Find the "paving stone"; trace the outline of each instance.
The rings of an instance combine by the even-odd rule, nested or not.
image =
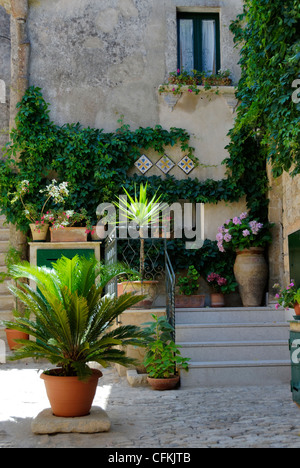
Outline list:
[[[33,421],[31,426],[33,434],[46,434],[69,433],[93,433],[108,432],[111,426],[110,421],[105,411],[99,407],[92,407],[89,415],[80,417],[68,418],[54,416],[51,409],[46,409],[39,413]]]
[[[46,366],[40,364],[9,363],[0,365],[0,448],[10,447],[15,448],[105,448],[113,450],[117,448],[138,448],[168,449],[189,448],[269,448],[273,447],[300,448],[300,409],[293,403],[289,385],[284,384],[267,386],[235,387],[225,389],[196,387],[189,389],[182,388],[164,392],[153,391],[150,387],[131,387],[125,377],[120,377],[113,368],[101,369],[104,376],[100,379],[93,405],[102,408],[108,416],[111,426],[108,432],[86,434],[78,433],[34,434],[31,429],[32,420],[49,405],[43,382],[38,375]]]

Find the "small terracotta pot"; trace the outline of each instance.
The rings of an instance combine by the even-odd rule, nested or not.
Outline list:
[[[36,224],[30,224],[31,233],[32,235],[33,241],[45,241],[47,236],[49,225],[50,224],[38,225],[38,228]]]
[[[295,315],[298,316],[300,316],[300,306],[297,302],[294,306]]]
[[[5,329],[8,345],[11,350],[19,349],[22,345],[23,344],[16,343],[15,340],[18,339],[22,339],[29,340],[29,335],[23,332],[17,330],[9,329]]]
[[[67,227],[63,228],[60,228],[56,229],[50,228],[51,243],[52,242],[86,242],[87,240],[87,228],[85,227]]]
[[[48,398],[50,403],[53,414],[60,417],[81,417],[89,414],[96,391],[99,378],[103,375],[101,371],[93,369],[93,373],[87,381],[81,381],[76,377],[65,377],[58,374],[59,369],[52,370],[56,375],[41,374],[41,377],[44,381]]]
[[[180,379],[179,374],[178,376],[174,376],[169,378],[152,378],[148,376],[147,380],[151,387],[155,390],[163,391],[164,390],[170,390],[175,388],[178,384]]]
[[[224,307],[225,303],[225,298],[223,293],[211,293],[210,297],[211,301],[211,307],[216,307],[216,308],[220,307]]]
[[[205,295],[192,295],[188,296],[184,295],[176,295],[175,298],[175,307],[178,308],[200,308],[204,307],[205,299]]]

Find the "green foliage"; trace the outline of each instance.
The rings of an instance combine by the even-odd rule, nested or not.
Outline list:
[[[253,173],[256,177],[258,165],[264,163],[267,159],[272,165],[274,177],[281,175],[283,171],[289,171],[293,169],[292,175],[298,174],[300,170],[300,105],[293,102],[292,95],[294,91],[292,84],[299,76],[300,40],[300,5],[298,0],[245,0],[243,12],[231,26],[235,42],[241,49],[240,63],[242,71],[241,79],[238,86],[237,97],[241,102],[234,128],[230,131],[231,141],[229,146],[230,158],[225,162],[231,169],[237,164],[233,172],[246,183],[252,186],[252,195],[248,192],[254,204],[256,187],[263,187],[262,181],[255,182]],[[260,170],[259,179],[263,176]],[[259,206],[254,210],[257,214]]]
[[[188,364],[189,358],[183,358],[180,353],[180,346],[176,345],[172,339],[173,328],[164,316],[158,317],[154,314],[152,314],[153,322],[147,323],[148,326],[145,330],[148,336],[147,353],[145,357],[144,362],[148,375],[153,378],[168,378],[174,375],[179,367],[185,370],[188,370]]]
[[[64,257],[53,264],[53,269],[31,266],[28,262],[11,266],[8,273],[18,282],[17,286],[10,285],[9,289],[18,298],[35,317],[31,320],[25,317],[16,317],[15,322],[3,322],[6,327],[24,332],[36,339],[36,341],[18,340],[23,346],[17,350],[11,360],[23,359],[29,357],[46,359],[52,364],[58,365],[66,376],[76,375],[83,380],[90,374],[89,361],[95,361],[105,367],[112,362],[126,366],[134,363],[132,359],[127,357],[123,349],[118,348],[129,345],[144,346],[145,333],[137,327],[129,325],[113,328],[116,319],[121,313],[141,300],[145,296],[136,296],[132,293],[124,294],[118,298],[103,294],[105,285],[117,275],[125,272],[121,266],[115,265],[110,267],[100,264],[92,257],[88,259],[76,256],[71,260]],[[29,285],[20,281],[24,278],[35,282],[38,289],[34,289]]]
[[[142,128],[132,131],[128,125],[123,125],[114,133],[105,133],[101,130],[81,127],[79,123],[59,126],[49,120],[49,105],[44,101],[40,88],[30,87],[18,105],[19,111],[16,118],[16,126],[11,133],[11,140],[6,146],[5,159],[0,160],[0,199],[1,213],[6,215],[7,221],[17,225],[18,229],[27,232],[29,222],[26,218],[20,200],[11,205],[9,194],[15,193],[19,184],[24,180],[30,181],[31,190],[27,195],[27,202],[33,204],[38,211],[42,210],[43,200],[34,195],[54,177],[59,181],[68,181],[70,189],[70,194],[64,209],[79,212],[82,208],[86,209],[92,224],[96,223],[96,209],[99,203],[112,201],[116,194],[120,194],[123,186],[133,197],[135,184],[145,183],[145,177],[137,175],[130,177],[128,172],[140,155],[142,150],[153,149],[163,155],[166,147],[179,144],[183,152],[188,155],[197,163],[193,149],[189,144],[189,135],[184,129],[172,128],[168,131],[159,126]],[[222,180],[212,180],[200,181],[196,179],[177,180],[172,176],[161,177],[153,176],[148,178],[149,196],[153,196],[158,190],[162,195],[162,201],[170,204],[182,199],[197,203],[216,203],[220,201],[233,202],[246,195],[250,211],[265,211],[266,175],[262,159],[253,158],[253,154],[245,144],[245,153],[235,152],[227,162],[228,176]],[[240,143],[238,138],[236,144],[240,150]],[[50,204],[49,209],[56,208]],[[18,155],[18,161],[13,160]]]
[[[179,278],[178,279],[179,290],[180,294],[188,296],[192,295],[196,293],[199,287],[199,281],[200,275],[196,269],[192,264],[188,269],[187,275]]]

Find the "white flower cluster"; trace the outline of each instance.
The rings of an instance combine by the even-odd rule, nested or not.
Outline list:
[[[65,197],[68,197],[69,193],[68,187],[68,182],[64,182],[60,183],[57,187],[56,182],[56,181],[57,180],[53,179],[51,184],[47,186],[44,190],[40,190],[40,194],[41,193],[47,192],[49,197],[53,198],[55,204],[63,202]]]

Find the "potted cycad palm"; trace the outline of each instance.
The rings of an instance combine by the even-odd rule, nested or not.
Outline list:
[[[131,365],[135,362],[126,355],[123,349],[126,345],[144,346],[144,332],[135,326],[123,326],[113,329],[116,318],[124,311],[143,298],[127,292],[118,298],[103,294],[104,286],[123,270],[119,266],[107,267],[98,262],[92,257],[88,259],[75,256],[72,260],[63,257],[54,264],[52,269],[33,266],[26,262],[11,266],[9,273],[18,282],[18,286],[11,285],[9,290],[29,308],[35,319],[16,318],[15,322],[4,322],[7,327],[29,333],[36,341],[17,340],[23,346],[14,352],[13,360],[31,357],[45,359],[57,367],[42,373],[41,378],[44,379],[53,414],[57,416],[68,417],[82,416],[89,413],[99,379],[102,375],[101,371],[92,368],[87,364],[92,361],[106,367],[111,363],[118,363],[125,366]],[[19,281],[24,278],[36,282],[37,289]]]
[[[139,232],[140,242],[140,268],[139,266],[140,281],[128,282],[126,285],[122,284],[127,291],[132,290],[146,296],[144,301],[136,305],[137,308],[144,308],[148,309],[152,307],[153,302],[155,298],[158,281],[150,280],[152,281],[145,280],[145,238],[148,238],[148,230],[150,226],[158,221],[159,216],[159,212],[163,210],[164,205],[159,203],[161,196],[154,195],[151,199],[148,199],[147,194],[147,182],[146,185],[140,184],[139,194],[137,196],[137,191],[135,186],[135,196],[132,198],[124,187],[124,191],[127,197],[118,197],[118,202],[115,202],[115,204],[125,219],[131,221]],[[120,227],[122,228],[122,223],[120,223]]]

